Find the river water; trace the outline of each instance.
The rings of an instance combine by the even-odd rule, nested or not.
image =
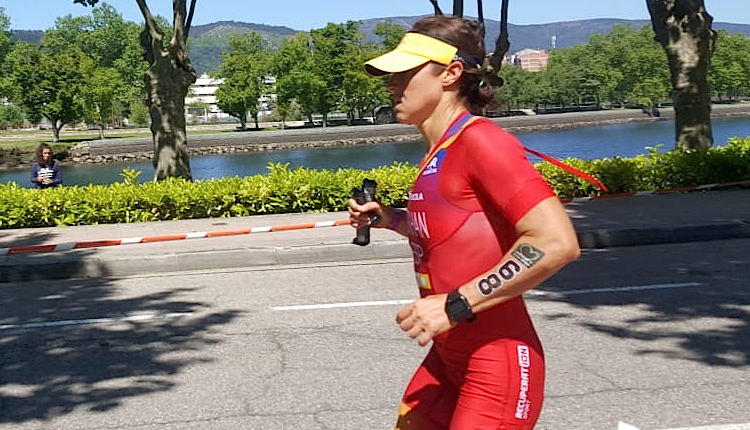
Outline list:
[[[267,163],[290,163],[291,168],[302,167],[318,169],[331,169],[346,168],[369,169],[398,162],[418,164],[425,152],[424,141],[415,141],[332,148],[321,148],[267,151],[212,155],[191,157],[191,168],[194,179],[199,180],[224,177],[247,176],[267,173]],[[595,159],[614,156],[631,157],[647,153],[649,148],[663,143],[662,151],[672,149],[674,136],[674,121],[655,122],[619,124],[564,130],[516,133],[517,137],[528,147],[548,154],[559,159],[570,157],[585,159]],[[98,164],[78,164],[66,165],[63,169],[64,185],[107,184],[123,180],[120,174],[124,168],[143,171],[138,180],[144,182],[153,179],[153,168],[150,161]],[[723,146],[730,137],[750,137],[750,118],[717,118],[712,120],[715,146]],[[29,169],[0,171],[0,183],[13,181],[24,187],[31,187]],[[529,156],[532,162],[540,161],[535,156]]]

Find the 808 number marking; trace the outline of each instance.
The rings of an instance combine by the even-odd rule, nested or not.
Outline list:
[[[499,268],[497,273],[493,273],[484,278],[480,279],[477,285],[478,290],[484,295],[487,296],[491,295],[493,291],[501,287],[503,283],[509,281],[517,276],[522,271],[522,267],[515,260],[509,260]]]
[[[491,295],[493,291],[501,287],[504,283],[509,281],[516,277],[523,269],[522,265],[529,269],[544,257],[545,253],[531,245],[527,244],[522,244],[510,254],[519,261],[512,260],[508,260],[498,269],[497,273],[493,273],[484,278],[480,279],[476,285],[481,294],[487,296]]]

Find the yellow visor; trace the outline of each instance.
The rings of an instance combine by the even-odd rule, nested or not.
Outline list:
[[[367,73],[374,76],[379,76],[407,71],[431,61],[446,65],[450,64],[458,52],[458,48],[442,41],[419,33],[410,32],[405,34],[398,46],[391,51],[366,62],[364,66]]]

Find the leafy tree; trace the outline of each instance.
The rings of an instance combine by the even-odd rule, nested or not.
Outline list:
[[[269,66],[272,74],[278,77],[285,76],[302,63],[306,61],[311,57],[313,49],[312,39],[308,33],[300,32],[286,39],[272,57],[272,60]]]
[[[10,73],[10,67],[5,60],[6,56],[12,48],[10,25],[10,18],[4,13],[5,9],[0,6],[0,99],[9,96],[10,92],[10,84],[6,78]]]
[[[652,30],[645,26],[640,30],[624,24],[614,26],[609,34],[591,36],[587,51],[586,78],[597,81],[599,85],[598,98],[618,102],[633,102],[651,106],[669,97],[669,90],[658,92],[655,83],[664,82],[659,87],[669,87],[669,72],[664,61],[663,51],[653,39],[654,35]],[[636,95],[632,90],[637,86],[650,89],[644,93],[641,89]],[[647,92],[649,96],[644,98]]]
[[[346,112],[350,125],[354,119],[363,117],[364,112],[371,112],[380,104],[380,100],[373,95],[373,83],[369,76],[360,68],[350,68],[344,71],[341,86],[342,93],[340,101],[338,105],[341,110]],[[352,64],[360,65],[367,60],[361,56],[352,55]]]
[[[551,84],[552,92],[548,101],[560,102],[567,105],[576,105],[581,103],[586,96],[591,96],[591,87],[585,84],[587,79],[598,78],[595,71],[601,68],[595,65],[599,59],[589,57],[589,47],[585,43],[570,48],[553,52],[548,64],[547,77]]]
[[[96,68],[86,93],[87,105],[86,120],[97,125],[100,131],[100,138],[103,138],[103,131],[109,123],[119,123],[128,112],[131,100],[143,100],[145,94],[142,76],[146,69],[146,65],[142,58],[142,51],[139,41],[140,28],[137,24],[124,21],[121,14],[105,2],[92,10],[92,16],[64,17],[58,19],[54,28],[46,31],[42,40],[42,45],[51,50],[60,50],[70,46],[78,46],[94,60]]]
[[[323,114],[323,127],[327,125],[327,114],[340,104],[342,100],[358,97],[353,93],[346,94],[346,90],[353,90],[351,85],[342,85],[346,80],[348,74],[350,78],[356,74],[351,73],[352,67],[351,60],[357,56],[351,52],[359,46],[363,37],[358,22],[349,21],[345,24],[337,24],[329,23],[325,28],[312,30],[311,35],[313,43],[312,63],[307,63],[315,75],[324,83],[317,99],[317,111]],[[347,100],[346,104],[353,105],[352,100]],[[357,63],[356,67],[361,67],[361,63]]]
[[[144,127],[150,125],[150,116],[149,111],[147,107],[143,102],[143,100],[130,100],[129,107],[128,106],[129,115],[128,119],[130,124],[140,127]]]
[[[239,119],[241,123],[241,128],[245,131],[248,111],[254,117],[256,129],[258,129],[259,98],[263,95],[267,87],[265,81],[268,75],[268,59],[269,55],[263,39],[258,33],[251,32],[241,36],[234,36],[230,37],[228,52],[224,54],[224,59],[219,68],[218,76],[224,78],[224,82],[220,84],[216,94],[218,107],[225,112]]]
[[[378,55],[379,51],[375,45],[362,43],[362,34],[358,30],[354,34],[354,38],[346,43],[347,48],[342,57],[343,72],[341,76],[341,95],[337,107],[348,114],[349,125],[353,124],[354,119],[362,119],[365,113],[371,113],[391,97],[381,82],[372,79],[365,71],[363,65],[366,61]],[[396,28],[394,34],[404,34],[402,29]]]
[[[23,111],[17,106],[13,104],[6,104],[0,103],[0,128],[6,129],[11,128],[18,128],[22,126],[24,122],[25,118]]]
[[[92,31],[92,24],[91,19],[87,16],[76,16],[69,15],[60,17],[55,20],[55,26],[45,31],[42,37],[41,44],[47,49],[53,51],[62,51],[73,46],[77,46],[89,54],[92,59],[96,59],[97,53],[89,49],[90,48],[84,41],[86,34]]]
[[[285,40],[281,47],[272,57],[270,68],[271,73],[277,77],[276,85],[277,107],[283,120],[291,109],[292,103],[296,101],[305,117],[312,123],[312,114],[316,112],[316,108],[319,104],[318,100],[325,84],[316,74],[313,65],[314,61],[312,57],[313,45],[311,36],[306,33],[299,33]]]
[[[646,0],[656,38],[666,52],[671,75],[671,83],[675,108],[676,146],[686,149],[706,150],[712,146],[713,140],[710,113],[711,109],[707,75],[711,56],[714,52],[717,34],[712,28],[713,18],[706,11],[703,0]]]
[[[391,20],[386,20],[388,21],[378,23],[373,31],[375,35],[380,36],[382,39],[381,45],[384,51],[389,51],[395,48],[403,37],[406,31],[403,26],[395,23]]]
[[[143,77],[149,65],[143,59],[143,50],[140,44],[139,37],[141,29],[138,24],[123,20],[122,15],[106,3],[102,3],[92,10],[92,31],[87,34],[83,41],[86,52],[96,52],[97,67],[115,69],[121,78],[121,83],[113,101],[114,112],[122,112],[112,119],[119,122],[119,117],[130,113],[129,106],[131,99],[142,103],[146,95]],[[157,19],[161,28],[168,28],[166,21]]]
[[[100,139],[104,139],[104,130],[109,123],[113,123],[118,115],[116,111],[127,103],[127,94],[122,91],[123,85],[123,80],[121,75],[117,69],[113,68],[101,68],[95,69],[87,90],[87,115],[91,122],[98,125]]]
[[[665,94],[667,94],[669,90],[669,86],[665,84],[664,80],[657,77],[647,77],[637,82],[633,87],[629,94],[630,94],[629,99],[639,105],[652,109],[658,107],[658,101],[664,99]]]
[[[277,97],[279,106],[291,106],[292,101],[297,101],[301,108],[303,113],[310,123],[313,124],[313,113],[320,111],[316,108],[321,105],[321,94],[323,94],[326,83],[322,78],[309,69],[309,60],[292,69],[289,73],[282,77],[277,79]]]
[[[328,24],[325,28],[312,30],[310,34],[300,33],[287,39],[273,56],[270,71],[276,77],[277,109],[284,119],[293,101],[297,102],[308,120],[312,121],[312,113],[322,113],[326,126],[328,112],[335,109],[345,110],[350,121],[372,111],[378,106],[388,102],[390,98],[382,80],[375,80],[366,76],[362,64],[380,52],[376,45],[362,43],[363,36],[357,22],[350,21],[344,24]],[[400,38],[404,30],[394,24],[379,26],[384,35],[389,32],[388,39],[394,44],[393,39]]]
[[[11,48],[12,44],[11,42],[10,21],[10,17],[5,14],[5,9],[2,7],[0,7],[0,59],[4,58]]]
[[[533,105],[544,98],[541,92],[541,86],[539,81],[542,74],[537,72],[530,72],[519,67],[508,66],[503,68],[500,75],[504,81],[504,85],[496,90],[497,99],[504,101],[508,109],[514,109],[527,107]]]
[[[39,122],[43,116],[51,123],[54,141],[59,141],[60,131],[65,125],[79,121],[85,113],[85,95],[88,81],[93,70],[94,62],[77,46],[70,46],[58,52],[28,44],[18,44],[9,55],[13,65],[11,79],[14,85],[13,99],[25,108],[31,122]]]
[[[717,38],[716,48],[712,57],[708,75],[708,79],[712,93],[720,99],[726,98],[733,99],[750,94],[750,39],[741,34],[732,35],[724,30],[719,30]]]
[[[184,100],[190,86],[196,79],[196,74],[187,55],[187,41],[197,0],[191,0],[189,11],[187,7],[187,0],[173,0],[173,27],[171,37],[167,38],[165,32],[149,9],[145,0],[136,0],[145,21],[145,26],[140,35],[140,43],[144,51],[144,58],[149,65],[144,77],[144,81],[147,94],[146,104],[149,108],[154,146],[154,160],[155,180],[161,180],[170,177],[192,178],[188,157]],[[100,0],[74,0],[74,3],[93,6]]]

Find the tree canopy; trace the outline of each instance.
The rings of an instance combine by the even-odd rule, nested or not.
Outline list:
[[[218,107],[223,111],[239,119],[243,130],[246,129],[247,116],[248,112],[255,120],[256,130],[258,125],[259,100],[268,88],[266,81],[269,75],[269,53],[262,38],[255,31],[242,36],[231,36],[229,43],[229,51],[224,55],[224,59],[217,72],[218,77],[223,78],[224,82],[220,84],[216,94]]]
[[[195,75],[185,49],[193,1],[176,1],[178,23],[150,15],[144,0],[135,0],[148,17],[144,25],[124,21],[112,6],[92,0],[78,0],[85,5],[97,4],[90,16],[62,17],[45,33],[37,55],[55,56],[77,46],[82,63],[93,62],[79,87],[77,100],[83,100],[79,119],[92,124],[119,124],[126,115],[135,123],[149,123],[144,117],[142,100],[147,100],[156,144],[165,139],[167,150],[158,159],[170,160],[163,170],[181,176],[186,170],[170,170],[181,163],[183,143],[187,138],[176,115],[185,118],[181,104]],[[326,122],[328,112],[344,111],[350,120],[371,115],[378,106],[391,103],[384,79],[367,78],[361,66],[364,61],[394,47],[406,29],[393,22],[382,22],[373,30],[378,42],[365,42],[359,23],[351,21],[288,36],[277,50],[259,38],[245,47],[235,39],[216,74],[226,80],[218,94],[222,110],[242,116],[243,112],[255,117],[257,128],[258,98],[275,91],[277,113],[284,118],[299,107],[309,121],[320,113]],[[498,90],[499,99],[514,109],[552,105],[587,105],[656,107],[674,100],[673,73],[653,25],[638,29],[625,25],[614,26],[610,33],[592,35],[587,43],[552,51],[547,70],[533,73],[507,64],[500,70],[506,84]],[[719,31],[707,75],[707,95],[724,101],[750,96],[750,42],[743,36]],[[41,119],[42,100],[37,94],[31,102],[37,104],[26,109],[14,61],[21,61],[21,45],[9,43],[9,19],[0,10],[0,97],[7,96],[15,110],[5,107],[0,119],[7,117],[3,124],[18,123],[18,107],[23,107],[29,120]],[[67,74],[64,79],[51,79],[65,96],[66,79],[73,79],[76,74]],[[700,7],[699,2],[673,0],[674,4]],[[277,79],[273,89],[263,88],[269,76]],[[685,23],[692,23],[696,14],[684,14]],[[162,122],[179,126],[171,129],[160,129]],[[170,112],[152,110],[156,106],[169,107]],[[24,66],[36,72],[32,61]],[[171,45],[176,36],[182,42]],[[59,104],[72,107],[74,102]]]

